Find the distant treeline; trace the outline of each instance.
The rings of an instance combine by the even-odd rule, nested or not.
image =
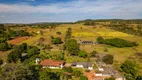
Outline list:
[[[134,29],[133,27],[129,27],[125,25],[127,24],[109,24],[111,25],[106,25],[111,29],[119,31],[130,34],[138,36],[142,36],[142,25],[138,25],[136,28],[138,29]]]
[[[95,20],[89,19],[85,19],[87,20],[81,20],[76,22],[76,23],[80,23],[93,22],[104,22],[117,23],[122,23],[135,24],[142,24],[142,19],[127,19],[129,20],[121,19],[99,19]]]
[[[75,24],[72,22],[46,22],[48,23],[44,22],[46,23],[42,22],[44,23],[38,23],[24,24],[13,24],[15,23],[11,24],[4,24],[5,26],[10,28],[11,27],[31,27],[44,28],[49,28],[51,26],[55,26],[63,24]]]
[[[95,26],[99,25],[107,27],[111,29],[119,31],[130,34],[138,36],[142,36],[142,19],[137,19],[129,20],[115,19],[108,19],[96,20],[92,20],[88,19],[88,20],[79,21],[76,23],[84,23],[84,25],[89,26]]]

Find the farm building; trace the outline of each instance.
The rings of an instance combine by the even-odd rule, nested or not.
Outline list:
[[[90,70],[92,70],[93,69],[92,64],[91,62],[74,62],[70,65],[73,66],[74,66],[78,68],[86,68]]]
[[[44,68],[60,68],[64,67],[65,63],[64,61],[60,61],[54,60],[45,59],[46,60],[42,60],[40,63],[40,65]]]
[[[80,44],[86,44],[93,45],[95,43],[92,41],[80,41]]]
[[[125,80],[125,78],[120,75],[118,71],[112,68],[113,67],[105,66],[104,68],[104,66],[98,69],[100,70],[97,72],[95,72],[95,76],[98,77],[108,78],[109,77],[114,77],[115,79],[116,80]]]

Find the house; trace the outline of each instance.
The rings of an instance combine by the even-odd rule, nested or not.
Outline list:
[[[80,44],[86,44],[93,45],[95,43],[92,41],[80,41]]]
[[[86,68],[90,70],[92,70],[93,69],[92,64],[91,62],[74,62],[70,65],[73,66],[74,66],[78,68]]]
[[[116,80],[125,80],[125,78],[124,77],[120,75],[118,71],[109,66],[103,66],[98,68],[99,71],[97,72],[95,72],[95,77],[100,77],[105,78],[114,77],[115,79]]]
[[[40,63],[40,65],[44,68],[60,68],[64,67],[65,63],[64,61],[53,60],[45,59],[46,60],[42,60]]]

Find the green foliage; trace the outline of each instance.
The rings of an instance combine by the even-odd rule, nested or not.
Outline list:
[[[113,64],[113,61],[114,57],[112,55],[108,54],[104,56],[102,60],[104,61],[102,62],[105,62],[107,64]]]
[[[86,58],[87,57],[87,53],[84,51],[80,51],[78,55],[80,57]]]
[[[123,39],[118,38],[106,39],[104,41],[102,37],[98,37],[97,40],[98,43],[101,44],[105,44],[117,47],[121,48],[124,47],[131,47],[139,45],[137,43],[128,41]]]
[[[11,37],[24,36],[30,36],[30,33],[27,32],[23,30],[19,30],[15,31],[10,29],[8,31],[8,35]]]
[[[62,68],[64,72],[72,73],[73,71],[72,67],[64,67]]]
[[[139,76],[135,79],[138,80],[142,80],[142,76]]]
[[[0,57],[0,65],[4,64],[3,63],[3,61]]]
[[[30,47],[27,51],[27,56],[30,57],[36,54],[39,54],[39,49],[35,46]]]
[[[54,43],[52,44],[61,44],[62,43],[61,38],[57,37],[58,38],[54,38],[52,42]]]
[[[17,49],[18,50],[15,50],[11,51],[8,55],[8,59],[7,57],[8,62],[11,62],[9,63],[14,62],[16,63],[19,59],[20,59],[22,55],[21,56],[21,51]]]
[[[80,76],[79,80],[87,80],[89,79],[85,76]]]
[[[126,78],[133,77],[131,78],[135,78],[138,74],[139,73],[138,68],[136,62],[127,60],[123,63],[122,63],[120,68],[121,68],[124,73],[125,71],[125,75],[127,75]]]
[[[76,77],[80,77],[82,74],[82,72],[78,70],[74,70],[73,73],[74,76]]]
[[[72,29],[71,28],[67,28],[69,29],[66,31],[65,41],[69,40],[71,37],[72,33]]]
[[[97,52],[96,51],[92,51],[90,54],[90,57],[96,57]]]
[[[0,43],[0,51],[7,51],[10,47],[8,43],[6,42],[2,43]]]
[[[104,39],[102,37],[98,37],[96,40],[98,44],[103,44],[104,43]]]
[[[105,78],[105,80],[115,80],[115,78],[113,77],[109,77],[111,78]]]
[[[79,49],[79,45],[75,39],[69,39],[66,43],[65,45],[67,50],[69,53],[69,54],[74,55],[78,55]]]
[[[40,80],[59,80],[60,78],[60,73],[59,72],[55,73],[50,71],[52,70],[48,69],[42,69],[40,72]]]
[[[34,77],[32,71],[28,68],[30,67],[17,63],[19,64],[15,64],[11,63],[12,64],[6,64],[3,70],[4,72],[3,73],[3,77],[7,80],[32,80],[36,77]]]

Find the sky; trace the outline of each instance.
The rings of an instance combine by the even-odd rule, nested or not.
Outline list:
[[[142,0],[0,0],[0,23],[26,23],[45,22],[74,22],[79,20],[90,19],[142,19]]]

